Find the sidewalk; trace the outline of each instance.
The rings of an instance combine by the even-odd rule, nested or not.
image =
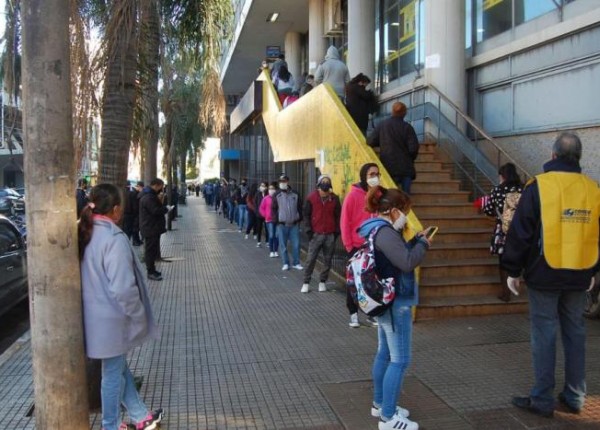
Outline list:
[[[176,230],[163,235],[162,256],[173,261],[160,263],[164,281],[150,283],[151,296],[162,333],[160,341],[147,344],[131,354],[130,364],[134,374],[145,376],[141,394],[150,408],[164,407],[167,413],[161,428],[170,430],[225,429],[260,429],[365,430],[377,428],[377,420],[370,417],[371,385],[369,381],[371,363],[377,344],[376,329],[364,326],[359,329],[349,329],[342,285],[331,284],[329,293],[317,293],[315,281],[310,294],[301,294],[302,273],[297,271],[281,272],[281,259],[269,259],[266,248],[258,248],[221,217],[208,210],[201,199],[189,196],[187,206],[180,207],[181,218],[172,224]],[[576,417],[558,412],[553,420],[536,417],[510,406],[510,396],[526,394],[532,379],[527,315],[516,315],[417,322],[414,329],[413,364],[404,385],[401,404],[411,410],[411,418],[419,422],[421,429],[600,429],[600,363],[600,321],[588,321],[588,402],[582,414]],[[29,343],[27,335],[0,357],[0,430],[34,429],[34,419],[23,416],[34,400]],[[91,416],[91,428],[99,430],[99,417]],[[556,387],[562,386],[562,374],[559,370]],[[563,365],[560,353],[558,369]]]

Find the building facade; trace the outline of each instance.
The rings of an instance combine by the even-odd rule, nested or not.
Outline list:
[[[430,88],[454,109],[448,116],[466,115],[476,123],[531,174],[537,174],[550,154],[551,142],[558,131],[575,129],[583,139],[584,151],[583,168],[591,176],[600,181],[600,98],[600,2],[592,0],[233,0],[236,13],[234,37],[224,52],[222,62],[222,83],[232,112],[256,79],[260,63],[267,57],[271,62],[278,52],[285,54],[290,71],[297,81],[306,73],[313,73],[331,45],[338,48],[352,76],[361,72],[370,77],[380,104],[379,119],[389,114],[392,102],[412,100],[416,88]],[[314,178],[314,160],[306,160],[282,165],[275,163],[260,115],[252,114],[240,121],[224,140],[223,148],[240,150],[233,159],[223,160],[221,168],[229,176],[245,176],[259,180],[271,179],[282,170],[297,171],[299,184],[311,184]],[[466,127],[464,132],[473,139],[478,139]]]

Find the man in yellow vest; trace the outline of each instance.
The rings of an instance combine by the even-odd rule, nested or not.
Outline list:
[[[544,173],[529,181],[524,190],[507,235],[505,250],[501,260],[502,265],[509,275],[507,285],[515,295],[519,293],[519,278],[522,272],[528,288],[531,334],[531,343],[535,383],[528,397],[513,397],[512,404],[544,417],[553,417],[555,407],[554,392],[555,384],[556,336],[560,328],[565,360],[565,383],[557,398],[566,412],[578,414],[583,407],[586,393],[585,374],[585,344],[586,338],[583,312],[586,299],[586,290],[594,286],[593,276],[599,271],[600,189],[597,183],[581,173],[580,161],[582,150],[581,141],[575,133],[565,132],[556,139],[552,152],[552,160],[544,164]]]

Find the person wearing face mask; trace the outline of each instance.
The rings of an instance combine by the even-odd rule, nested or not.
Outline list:
[[[260,211],[260,207],[264,198],[268,195],[268,186],[266,181],[262,181],[259,186],[254,198],[255,202],[256,210],[256,220],[254,234],[255,232],[255,238],[257,242],[256,248],[261,248],[262,242],[263,228],[265,233],[265,238],[264,243],[268,243],[269,239],[267,230],[265,226],[265,219]]]
[[[367,210],[377,216],[364,222],[359,229],[359,234],[366,240],[373,230],[377,228],[374,238],[375,264],[377,275],[381,278],[395,278],[395,298],[391,307],[378,317],[378,347],[372,370],[374,389],[372,415],[380,418],[378,430],[397,429],[414,430],[418,429],[418,424],[407,419],[410,412],[396,405],[400,395],[404,376],[411,359],[412,319],[411,306],[418,304],[418,290],[414,270],[423,260],[430,245],[424,231],[419,233],[410,241],[405,240],[402,233],[407,223],[407,216],[411,206],[410,197],[404,192],[397,189],[386,189],[378,185],[368,191],[366,204]]]
[[[275,258],[279,257],[278,250],[278,238],[276,232],[276,224],[272,217],[272,201],[277,192],[278,183],[275,181],[269,184],[268,188],[268,192],[263,198],[259,206],[259,212],[265,220],[268,235],[268,242],[270,254],[269,258]]]
[[[279,179],[279,190],[273,198],[271,208],[273,221],[277,223],[277,233],[279,241],[280,251],[283,264],[282,271],[290,270],[290,262],[288,252],[288,242],[291,242],[292,260],[292,268],[303,271],[303,267],[300,263],[300,249],[299,224],[301,220],[302,208],[302,202],[298,194],[292,190],[289,184],[289,178],[286,174],[282,174]]]
[[[359,175],[360,179],[359,183],[352,185],[351,189],[344,199],[341,212],[340,226],[342,242],[350,258],[365,241],[357,232],[358,227],[366,220],[375,216],[375,215],[366,211],[365,206],[365,201],[367,192],[370,188],[378,186],[380,181],[380,175],[378,165],[374,163],[366,163],[361,167]],[[358,315],[358,309],[348,289],[346,302],[350,317],[349,326],[353,328],[360,327]],[[373,318],[368,316],[367,320],[370,324],[376,326],[378,322]]]
[[[331,191],[332,187],[330,175],[323,174],[318,178],[317,187],[307,198],[304,204],[303,217],[305,223],[305,230],[309,239],[307,262],[304,274],[304,281],[301,289],[301,293],[308,293],[310,288],[310,281],[319,253],[323,249],[324,260],[323,269],[320,274],[318,292],[326,292],[326,284],[331,266],[334,250],[335,241],[339,233],[341,207],[339,197]]]

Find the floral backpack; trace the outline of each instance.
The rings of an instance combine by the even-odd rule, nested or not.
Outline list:
[[[349,260],[346,267],[346,288],[348,288],[353,299],[359,309],[366,314],[374,317],[383,314],[392,304],[395,297],[395,281],[393,277],[381,279],[377,273],[375,262],[375,256],[374,239],[378,231],[381,226],[373,228],[364,244],[359,248]]]

